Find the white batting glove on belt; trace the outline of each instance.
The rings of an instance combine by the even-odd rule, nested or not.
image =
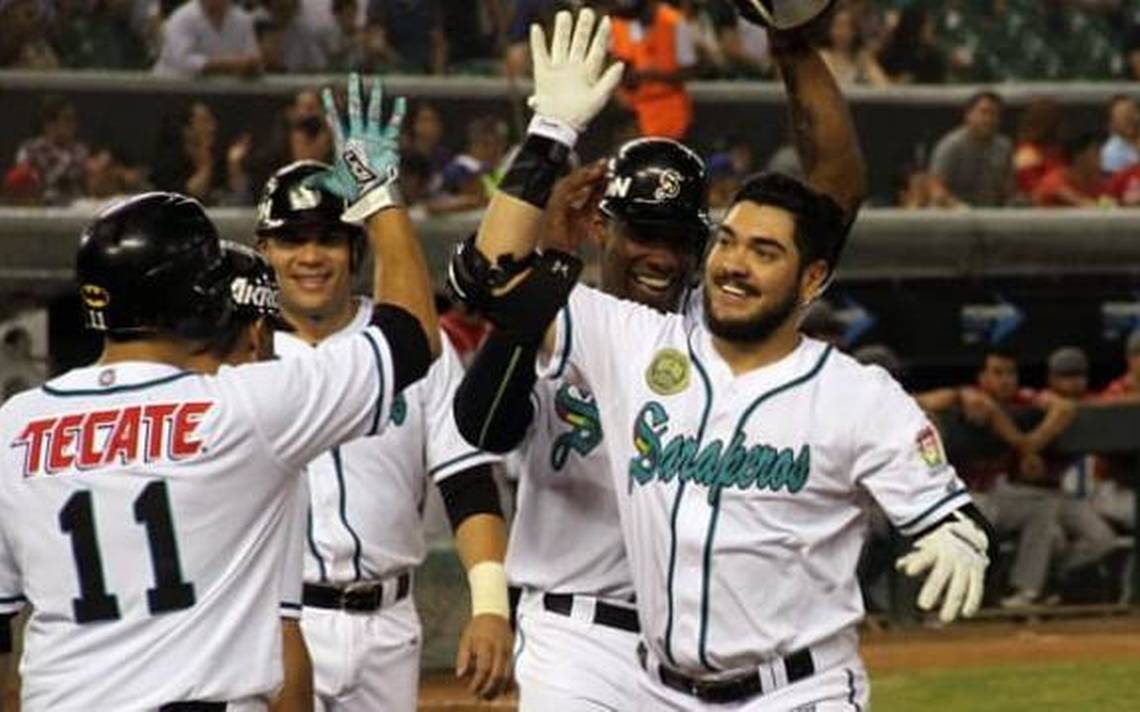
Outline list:
[[[972,521],[960,512],[953,512],[954,521],[946,522],[916,542],[912,551],[897,560],[896,568],[909,576],[914,577],[929,571],[917,599],[918,606],[923,610],[931,610],[941,598],[942,603],[939,616],[942,622],[949,623],[959,616],[970,617],[977,612],[983,595],[985,570],[989,562],[987,555],[988,539],[985,533]]]
[[[572,146],[578,135],[604,107],[620,80],[624,65],[620,62],[614,63],[602,72],[610,39],[610,22],[608,17],[603,18],[594,33],[595,15],[591,8],[580,10],[576,23],[568,11],[560,11],[556,17],[549,52],[545,33],[539,24],[531,25],[530,38],[534,76],[534,93],[528,100],[528,104],[536,113],[528,130]]]

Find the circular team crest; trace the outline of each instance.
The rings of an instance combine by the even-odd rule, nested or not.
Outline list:
[[[690,378],[690,365],[687,355],[675,349],[666,348],[657,352],[646,372],[646,382],[651,390],[660,395],[672,395],[681,392],[687,388]]]
[[[654,193],[655,200],[659,202],[676,198],[680,193],[683,178],[677,170],[670,168],[661,172],[658,177],[658,185]]]

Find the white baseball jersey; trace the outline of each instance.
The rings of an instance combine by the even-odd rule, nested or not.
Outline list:
[[[32,606],[21,664],[23,710],[148,710],[176,700],[233,700],[270,693],[281,682],[279,608],[291,511],[291,485],[308,460],[340,441],[380,431],[388,421],[394,397],[392,356],[383,334],[373,326],[354,339],[341,340],[309,358],[224,368],[215,377],[189,373],[164,364],[135,362],[79,368],[11,400],[0,409],[0,439],[6,446],[0,459],[0,613],[13,613],[26,602]]]
[[[547,370],[576,366],[597,398],[618,499],[626,523],[627,541],[643,633],[657,658],[692,675],[754,667],[764,661],[820,642],[854,625],[864,613],[854,570],[864,540],[867,497],[872,496],[905,535],[923,529],[969,501],[966,489],[946,460],[935,431],[916,404],[881,368],[865,367],[820,342],[805,338],[790,355],[768,366],[735,376],[713,347],[710,334],[701,321],[669,315],[579,285],[557,323],[557,342]]]
[[[448,338],[443,334],[441,355],[432,365],[426,376],[396,397],[387,427],[381,435],[354,440],[321,453],[307,465],[310,493],[305,554],[305,582],[340,584],[377,580],[419,566],[426,554],[421,514],[427,485],[474,466],[498,460],[496,456],[474,449],[462,438],[454,421],[452,401],[464,371]],[[353,322],[321,343],[349,340],[368,326],[372,313],[372,301],[362,298]],[[311,346],[291,334],[280,332],[275,337],[275,350],[285,360],[312,350]]]
[[[534,418],[524,442],[507,461],[518,474],[517,504],[509,542],[506,565],[511,585],[551,592],[583,594],[628,601],[633,599],[633,585],[620,528],[619,514],[596,401],[572,369],[552,380],[538,380],[532,392]]]

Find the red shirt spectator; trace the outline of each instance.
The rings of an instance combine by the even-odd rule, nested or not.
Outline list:
[[[1054,99],[1042,98],[1030,102],[1020,118],[1018,130],[1018,140],[1013,159],[1020,193],[1031,197],[1044,177],[1066,164],[1060,139],[1062,116],[1059,104]]]
[[[1090,132],[1082,134],[1066,143],[1065,156],[1069,165],[1056,168],[1043,177],[1032,195],[1034,204],[1039,206],[1066,207],[1086,207],[1099,205],[1102,198],[1111,201],[1108,183],[1101,174],[1099,153],[1101,141],[1098,135]]]

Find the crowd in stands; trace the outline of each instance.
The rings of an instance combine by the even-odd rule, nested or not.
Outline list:
[[[913,393],[939,431],[919,446],[935,460],[943,450],[1007,547],[1008,562],[992,568],[997,578],[986,589],[993,592],[993,604],[1014,610],[1058,603],[1116,603],[1128,589],[1132,534],[1136,528],[1136,503],[1133,482],[1139,466],[1134,456],[1059,453],[1052,445],[1071,425],[1080,408],[1092,409],[1124,404],[1140,404],[1140,328],[1123,340],[1123,369],[1118,377],[1097,389],[1092,388],[1088,356],[1076,346],[1057,347],[1047,358],[1045,382],[1036,390],[1020,382],[1020,364],[1014,348],[990,346],[981,351],[975,380],[955,386]],[[845,327],[827,302],[822,302],[804,319],[803,330],[845,349]],[[887,345],[871,344],[852,350],[855,359],[885,368],[905,385],[909,380],[903,363]],[[871,525],[882,539],[890,539],[885,517]],[[873,600],[875,574],[864,577],[865,589]],[[881,540],[870,547],[883,554]],[[890,604],[872,600],[871,605],[885,608]]]
[[[549,21],[557,9],[590,4],[612,13],[634,12],[650,18],[654,4],[668,4],[680,15],[676,38],[692,76],[727,78],[763,78],[772,76],[766,34],[739,18],[730,0],[0,0],[0,67],[152,70],[167,75],[302,73],[359,69],[370,71],[432,74],[526,72],[528,60],[526,40],[529,23]],[[842,5],[818,31],[832,68],[844,83],[880,86],[899,83],[988,82],[1018,79],[1098,79],[1140,77],[1140,21],[1130,0],[843,0]]]

